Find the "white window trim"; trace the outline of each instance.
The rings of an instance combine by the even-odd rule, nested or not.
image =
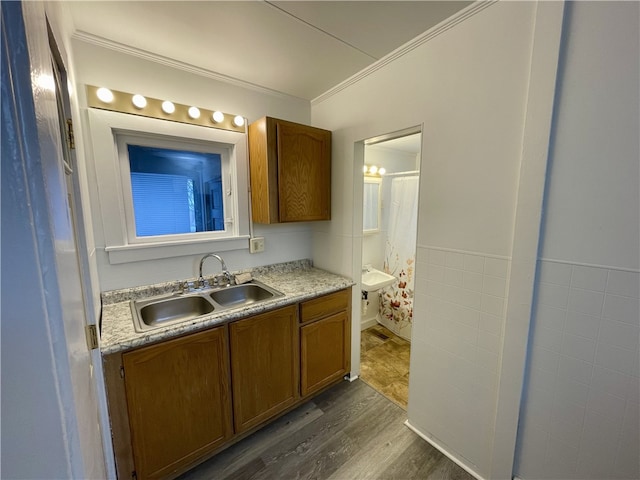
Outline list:
[[[205,143],[191,139],[186,141],[166,138],[155,135],[142,134],[138,132],[129,132],[114,130],[119,160],[120,176],[122,184],[128,244],[150,244],[174,242],[179,242],[185,239],[198,239],[207,240],[233,237],[237,236],[237,193],[234,186],[236,182],[233,148],[229,145],[212,142]],[[182,234],[153,236],[136,236],[136,230],[133,199],[130,176],[130,165],[127,146],[131,144],[150,147],[158,147],[168,149],[178,149],[203,153],[212,153],[219,154],[222,160],[222,180],[224,196],[224,214],[225,226],[223,231],[198,232]]]
[[[220,251],[247,249],[249,236],[248,159],[246,134],[179,123],[88,108],[88,114],[99,200],[106,251],[111,264],[116,264],[147,260],[205,253],[213,250]],[[227,206],[228,197],[225,198],[225,218],[229,214],[234,219],[233,226],[222,235],[218,232],[207,232],[161,237],[135,237],[135,228],[131,229],[128,223],[126,192],[131,196],[130,180],[128,176],[128,161],[125,169],[118,155],[117,136],[129,134],[139,137],[152,137],[174,140],[179,149],[181,144],[189,143],[189,149],[199,142],[213,143],[227,147],[230,163],[229,179],[225,179],[225,189],[231,188],[233,199]],[[124,181],[125,170],[128,177]],[[227,211],[228,206],[233,210]]]

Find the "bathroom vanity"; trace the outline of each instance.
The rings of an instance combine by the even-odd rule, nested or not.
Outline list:
[[[145,330],[134,328],[132,301],[165,294],[173,295],[180,282],[103,293],[103,314],[102,351],[117,473],[119,479],[173,478],[251,433],[340,380],[350,372],[351,290],[353,281],[312,267],[309,261],[303,261],[255,269],[252,273],[262,284],[282,294],[235,308],[215,309],[194,319]]]

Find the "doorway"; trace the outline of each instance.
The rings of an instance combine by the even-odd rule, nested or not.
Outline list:
[[[410,346],[413,317],[413,287],[414,283],[421,142],[420,128],[374,138],[364,142],[363,195],[362,272],[363,276],[361,310],[361,358],[360,379],[403,408],[407,409],[408,397]]]

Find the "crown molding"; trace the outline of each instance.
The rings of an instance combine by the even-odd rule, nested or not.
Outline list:
[[[479,0],[445,20],[396,49],[369,66],[333,87],[326,92],[311,100],[311,106],[317,105],[330,98],[345,89],[372,74],[378,70],[400,58],[415,49],[478,13],[499,0]]]
[[[301,98],[226,75],[199,67],[167,57],[121,43],[77,29],[72,36],[73,39],[132,56],[176,69],[222,82],[275,97],[301,100]]]

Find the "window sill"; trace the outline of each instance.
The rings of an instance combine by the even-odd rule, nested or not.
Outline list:
[[[149,260],[208,253],[214,250],[217,252],[235,250],[249,249],[248,241],[249,236],[245,235],[231,238],[217,239],[208,239],[184,240],[180,241],[155,244],[136,244],[106,247],[105,250],[107,252],[110,264],[121,264]]]

